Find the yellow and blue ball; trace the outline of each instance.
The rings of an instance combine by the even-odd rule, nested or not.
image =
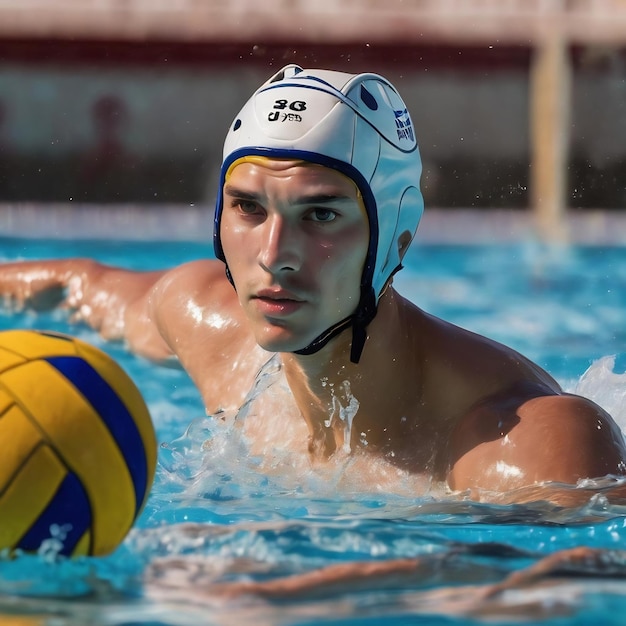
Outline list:
[[[134,383],[114,359],[92,345],[67,335],[27,330],[0,331],[0,549],[37,551],[52,540],[61,544],[57,552],[66,556],[99,555],[111,552],[122,542],[145,504],[155,473],[157,449],[154,427],[145,401]]]

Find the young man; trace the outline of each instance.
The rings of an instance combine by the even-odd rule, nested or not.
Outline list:
[[[133,351],[156,360],[177,357],[196,383],[210,413],[239,408],[263,364],[277,352],[289,391],[279,412],[274,406],[249,417],[244,429],[253,447],[269,441],[315,463],[326,464],[346,454],[363,462],[350,465],[358,472],[377,460],[407,474],[437,481],[477,498],[576,500],[578,492],[540,485],[545,482],[574,484],[581,479],[624,474],[626,454],[621,432],[609,415],[589,400],[564,393],[548,374],[509,348],[428,315],[395,291],[391,282],[414,235],[424,207],[419,187],[421,164],[411,119],[396,89],[384,78],[370,74],[357,75],[287,66],[258,89],[233,122],[226,140],[215,219],[214,244],[218,261],[196,261],[165,272],[135,273],[81,259],[8,264],[0,270],[0,291],[21,305],[46,306],[62,291],[67,306],[106,337],[125,340]]]

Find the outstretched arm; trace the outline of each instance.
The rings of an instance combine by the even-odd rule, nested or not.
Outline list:
[[[163,361],[175,355],[197,385],[210,413],[239,408],[249,390],[260,367],[270,356],[257,345],[247,326],[235,292],[225,276],[223,263],[213,260],[195,260],[165,271],[138,272],[105,265],[89,259],[34,261],[0,265],[0,296],[15,306],[41,309],[59,306],[69,309],[74,320],[80,320],[99,331],[104,338],[124,341],[132,352],[152,360]]]
[[[29,308],[44,310],[60,306],[71,311],[73,320],[82,321],[99,331],[105,339],[126,340],[132,350],[146,357],[158,360],[166,358],[172,354],[151,317],[151,291],[166,271],[136,272],[106,265],[90,259],[76,258],[42,261],[26,261],[0,265],[0,295],[4,297],[5,303],[18,309]]]

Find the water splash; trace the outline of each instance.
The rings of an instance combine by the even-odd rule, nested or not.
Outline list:
[[[342,452],[346,454],[351,453],[352,429],[353,422],[358,411],[360,404],[356,397],[352,394],[350,383],[348,380],[341,382],[341,398],[333,390],[332,397],[332,414],[338,418],[343,425],[343,439]]]
[[[253,410],[254,404],[259,398],[264,393],[273,386],[280,382],[280,375],[282,371],[282,364],[279,355],[274,355],[262,366],[257,375],[251,389],[248,393],[240,409],[236,412],[234,417],[237,421],[241,421],[245,419],[251,410]]]
[[[72,524],[66,524],[61,525],[57,524],[53,524],[49,527],[50,537],[43,540],[37,552],[42,559],[49,562],[54,562],[59,556],[64,548],[64,543],[67,537],[67,535],[72,529]]]
[[[593,400],[611,414],[623,432],[626,432],[626,373],[619,374],[614,371],[616,359],[616,355],[611,355],[600,358],[592,363],[573,388],[573,392]]]

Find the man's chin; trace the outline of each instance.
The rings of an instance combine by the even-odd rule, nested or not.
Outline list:
[[[267,352],[282,353],[292,353],[297,352],[309,347],[312,343],[319,339],[321,335],[332,329],[333,325],[323,326],[318,324],[314,327],[303,322],[298,324],[290,323],[268,323],[266,319],[264,323],[254,325],[256,343]],[[343,324],[341,330],[345,330],[348,327]],[[346,318],[342,318],[334,323],[337,324]],[[326,341],[321,344],[326,346]]]
[[[258,342],[258,345],[263,349],[268,352],[275,353],[294,353],[306,347],[309,344],[297,344],[290,342]]]
[[[315,337],[303,336],[301,335],[297,336],[289,335],[291,336],[271,337],[265,336],[257,337],[257,342],[260,347],[269,352],[280,353],[294,353],[304,348],[310,344]]]

